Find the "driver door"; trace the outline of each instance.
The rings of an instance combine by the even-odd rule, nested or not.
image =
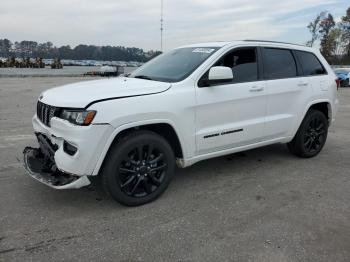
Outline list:
[[[245,47],[231,50],[218,60],[213,66],[222,66],[231,67],[233,74],[233,81],[227,83],[211,84],[201,87],[196,87],[196,140],[197,154],[203,154],[248,145],[262,141],[266,110],[266,105],[267,101],[265,83],[262,79],[259,57],[259,51],[257,47]],[[199,84],[209,76],[207,71],[199,81]]]

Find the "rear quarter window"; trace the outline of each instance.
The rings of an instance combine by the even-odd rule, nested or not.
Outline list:
[[[315,55],[309,52],[301,51],[294,51],[300,63],[302,68],[302,72],[304,76],[310,76],[327,74],[327,72],[326,71],[321,63]]]

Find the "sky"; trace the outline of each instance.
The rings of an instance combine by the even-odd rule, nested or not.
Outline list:
[[[56,46],[67,45],[73,47],[79,44],[106,45],[136,47],[148,50],[160,50],[160,0],[17,0],[0,0],[0,38],[7,38],[13,41],[30,40],[41,42],[52,41]],[[320,12],[326,10],[332,13],[337,21],[342,16],[350,5],[349,1],[337,0],[216,0],[164,0],[164,51],[186,44],[213,41],[227,41],[241,39],[258,39],[282,41],[304,44],[310,36],[305,26]]]

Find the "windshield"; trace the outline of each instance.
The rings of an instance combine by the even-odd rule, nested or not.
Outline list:
[[[188,76],[196,69],[209,57],[216,51],[220,48],[217,47],[190,47],[184,48],[175,49],[159,56],[153,59],[138,69],[133,72],[129,77],[139,78],[158,81],[169,82],[176,82],[180,81],[184,79]]]

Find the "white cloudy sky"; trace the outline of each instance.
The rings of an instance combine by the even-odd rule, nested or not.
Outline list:
[[[159,31],[160,9],[160,0],[15,0],[0,0],[0,38],[8,38],[13,41],[26,40],[34,40],[39,42],[50,41],[57,45],[69,45],[74,46],[80,43],[99,45],[116,45],[133,46],[148,49],[160,49],[160,35]],[[330,11],[337,18],[344,14],[346,8],[350,6],[350,2],[343,0],[164,0],[164,31],[165,49],[169,49],[180,45],[197,42],[220,40],[247,39],[266,39],[304,43],[309,36],[306,27],[307,23],[318,13],[324,10]]]

